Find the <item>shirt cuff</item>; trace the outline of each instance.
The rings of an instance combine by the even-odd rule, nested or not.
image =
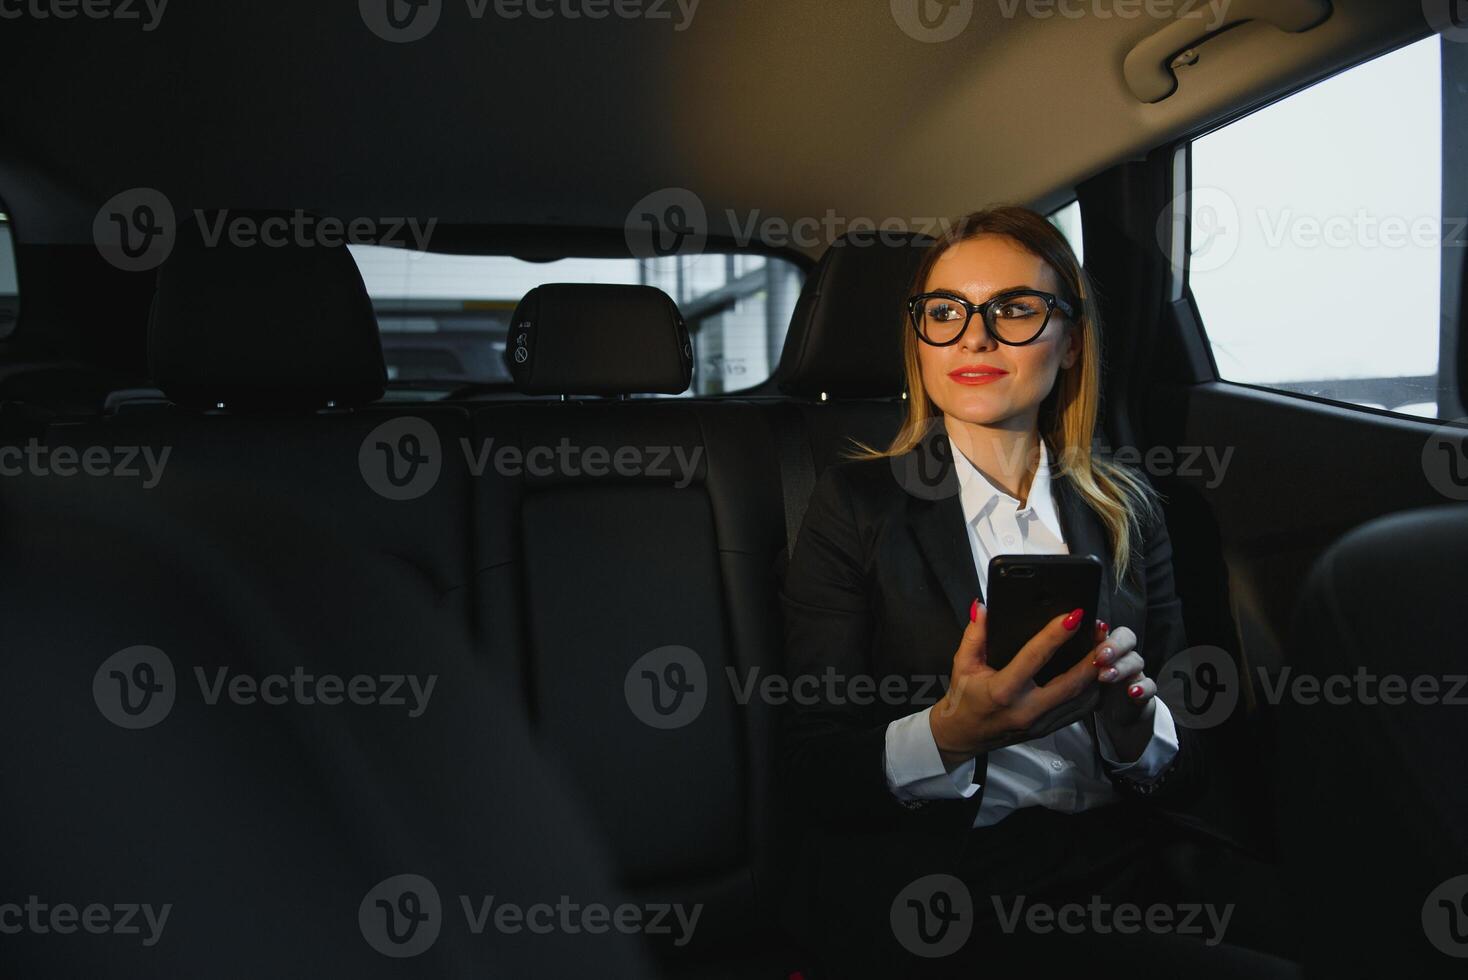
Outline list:
[[[1133,762],[1124,764],[1117,761],[1117,753],[1102,724],[1096,724],[1100,754],[1110,770],[1134,782],[1146,782],[1157,779],[1171,765],[1179,750],[1179,742],[1174,720],[1166,704],[1160,698],[1152,697],[1143,710],[1144,719],[1147,711],[1152,712],[1152,736],[1138,759]]]
[[[967,799],[977,792],[980,786],[973,781],[977,761],[971,758],[951,772],[946,769],[931,731],[929,720],[930,707],[889,723],[885,735],[885,771],[888,788],[900,801],[916,800]]]

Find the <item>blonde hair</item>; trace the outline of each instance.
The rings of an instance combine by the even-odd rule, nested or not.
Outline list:
[[[1075,364],[1059,373],[1053,389],[1040,406],[1039,432],[1051,449],[1054,473],[1069,482],[1105,526],[1112,548],[1116,582],[1128,579],[1143,519],[1157,516],[1155,491],[1139,474],[1095,455],[1092,448],[1098,417],[1101,380],[1101,327],[1098,306],[1087,277],[1065,236],[1043,216],[1024,207],[1000,206],[973,212],[953,224],[928,250],[915,275],[909,295],[920,293],[938,257],[956,244],[985,235],[1002,235],[1048,263],[1060,282],[1060,294],[1079,310],[1071,325],[1079,332],[1080,352]],[[877,458],[903,455],[919,444],[942,414],[924,389],[918,354],[919,340],[909,322],[904,300],[901,321],[907,401],[906,417],[891,444],[883,451],[858,442],[852,458]]]

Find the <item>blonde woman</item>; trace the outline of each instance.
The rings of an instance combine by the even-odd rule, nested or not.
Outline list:
[[[1194,732],[1179,726],[1156,694],[1157,667],[1185,645],[1180,598],[1175,594],[1168,534],[1148,483],[1093,450],[1100,385],[1100,337],[1095,301],[1070,245],[1047,220],[1026,208],[1002,207],[971,214],[954,225],[924,256],[904,312],[907,417],[891,446],[827,469],[813,495],[784,586],[788,674],[818,680],[788,715],[781,756],[788,789],[808,827],[808,922],[832,961],[870,967],[886,953],[915,952],[902,924],[905,901],[935,934],[966,900],[980,929],[1002,923],[1014,897],[1030,903],[1171,886],[1157,866],[1178,860],[1179,830],[1155,816],[1156,804],[1179,800],[1202,784],[1203,756]],[[986,663],[988,560],[999,554],[1095,554],[1104,565],[1099,607],[1056,617],[1000,670]],[[1090,654],[1043,686],[1032,680],[1087,612],[1098,620]],[[964,882],[968,897],[924,895],[943,875]]]

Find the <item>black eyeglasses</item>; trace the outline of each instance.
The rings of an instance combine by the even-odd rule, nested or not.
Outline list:
[[[949,346],[957,343],[965,333],[974,314],[982,314],[987,333],[1000,343],[1012,346],[1023,346],[1034,342],[1042,335],[1054,311],[1058,309],[1068,318],[1074,318],[1074,306],[1052,294],[1031,289],[1017,289],[998,294],[982,304],[974,304],[954,293],[942,291],[921,294],[908,299],[910,320],[920,339],[933,346]]]

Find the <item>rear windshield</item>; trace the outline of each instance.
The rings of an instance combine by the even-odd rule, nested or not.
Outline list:
[[[519,299],[537,285],[556,282],[656,285],[677,301],[693,338],[695,361],[690,395],[711,395],[752,387],[766,380],[774,369],[804,276],[794,263],[764,255],[711,253],[646,259],[569,258],[550,262],[532,262],[504,256],[457,255],[353,244],[350,248],[361,271],[378,317],[391,387],[404,390],[450,389],[470,385],[510,385],[510,378],[502,359],[510,318]]]

